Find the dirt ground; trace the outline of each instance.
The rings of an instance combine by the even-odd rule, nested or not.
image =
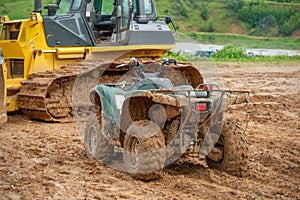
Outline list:
[[[215,170],[207,168],[203,165],[189,162],[173,165],[164,170],[163,179],[147,183],[135,180],[125,173],[114,170],[86,157],[83,144],[75,128],[74,123],[44,123],[31,120],[22,115],[17,114],[10,116],[7,124],[0,129],[0,199],[299,199],[300,195],[300,94],[300,64],[295,62],[279,63],[218,63],[218,68],[226,87],[233,89],[249,89],[251,93],[249,112],[250,120],[247,131],[250,146],[249,163],[249,169],[246,177],[240,178]],[[235,111],[230,111],[231,115],[235,118]],[[243,123],[243,118],[238,119]]]

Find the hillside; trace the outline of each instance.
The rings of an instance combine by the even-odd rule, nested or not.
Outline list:
[[[271,36],[275,37],[282,36],[300,36],[300,0],[294,0],[293,3],[283,3],[272,1],[260,1],[256,0],[252,1],[248,0],[206,0],[202,1],[196,0],[160,0],[156,2],[159,14],[172,16],[178,28],[181,32],[210,32],[225,33],[242,34],[260,36]],[[281,2],[288,2],[288,0],[281,0]]]
[[[209,43],[220,44],[235,43],[239,45],[241,39],[245,42],[248,47],[266,47],[266,44],[260,46],[261,40],[268,42],[276,40],[278,48],[286,48],[297,49],[300,42],[300,0],[280,0],[274,1],[252,0],[161,0],[156,0],[157,11],[159,15],[168,15],[172,17],[178,32],[186,34],[201,43]],[[0,15],[9,15],[10,19],[21,19],[28,18],[29,13],[33,10],[33,4],[34,0],[1,0],[0,5]],[[52,3],[56,0],[43,0],[43,5]],[[255,36],[249,39],[244,36]],[[256,38],[258,35],[260,38]],[[285,41],[287,39],[290,41]]]
[[[225,0],[219,0],[215,1],[213,0],[209,1],[189,0],[161,0],[156,2],[159,14],[171,15],[176,24],[178,29],[182,32],[190,31],[201,32],[211,32],[230,33],[247,34],[246,30],[241,24],[235,15],[233,11],[225,8]]]

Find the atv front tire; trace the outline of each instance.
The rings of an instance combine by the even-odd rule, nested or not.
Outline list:
[[[206,160],[209,167],[217,169],[221,171],[225,171],[230,174],[240,177],[244,176],[247,170],[248,154],[248,142],[242,128],[238,126],[238,124],[232,121],[227,121],[224,125],[220,136],[217,142],[214,146],[210,153],[206,156]]]
[[[166,159],[165,150],[165,141],[164,136],[158,125],[148,120],[139,120],[141,121],[136,121],[129,127],[125,137],[124,144],[124,148],[125,152],[123,157],[126,169],[130,174],[133,178],[144,181],[150,181],[158,179],[161,177],[161,173]]]
[[[88,119],[85,130],[84,140],[84,144],[87,156],[94,159],[103,161],[103,163],[108,163],[112,159],[114,146],[113,148],[113,146],[107,139],[103,134],[101,130],[101,122],[99,121],[98,120],[96,116],[93,116]]]

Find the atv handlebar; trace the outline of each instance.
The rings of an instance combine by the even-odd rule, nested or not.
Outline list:
[[[163,69],[164,64],[165,65],[169,65],[172,64],[177,65],[177,60],[173,59],[164,58],[162,63],[159,68],[158,72],[161,73]]]
[[[140,76],[140,78],[144,79],[145,77],[144,68],[143,70],[144,66],[144,65],[140,63],[133,57],[130,59],[131,65],[131,67],[137,67],[137,71],[139,76]],[[163,70],[164,65],[168,65],[172,64],[177,65],[177,60],[173,59],[164,58],[162,61],[162,62],[158,70],[158,72],[152,73],[157,75],[159,76]]]
[[[127,81],[123,81],[119,83],[115,83],[103,84],[110,87],[118,87],[118,86],[123,88],[127,86],[131,86],[133,84],[129,83],[125,82]]]
[[[137,72],[140,78],[144,79],[145,78],[144,71],[143,69],[144,65],[140,63],[133,57],[130,59],[131,65],[131,67],[135,67],[137,68]]]
[[[171,64],[175,64],[176,65],[177,64],[177,60],[173,59],[164,58],[162,64],[160,65],[166,65],[164,64],[168,65]]]

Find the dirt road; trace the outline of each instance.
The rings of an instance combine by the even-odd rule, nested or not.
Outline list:
[[[9,122],[0,129],[0,199],[240,199],[297,199],[300,195],[300,91],[300,65],[296,63],[274,63],[270,64],[262,63],[217,63],[226,86],[232,89],[251,89],[251,103],[249,110],[250,122],[248,126],[248,138],[250,143],[249,170],[246,177],[240,178],[215,170],[207,168],[203,165],[189,162],[173,165],[164,170],[164,177],[160,180],[146,183],[132,179],[128,174],[116,171],[86,157],[83,145],[73,123],[67,123],[63,124],[32,121],[24,116],[16,114],[9,117]],[[242,111],[231,110],[229,115],[236,118],[237,114],[242,114]],[[243,123],[243,118],[238,118]]]

